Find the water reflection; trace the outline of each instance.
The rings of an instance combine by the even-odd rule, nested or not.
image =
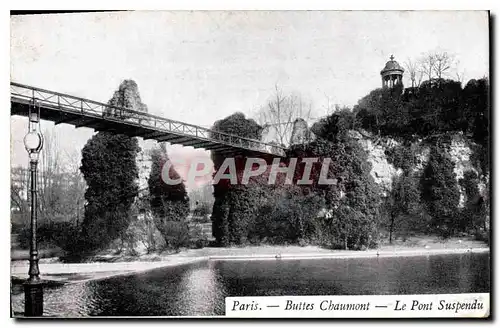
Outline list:
[[[218,276],[210,261],[207,265],[201,266],[196,270],[187,271],[182,275],[181,286],[184,286],[179,298],[179,305],[182,310],[182,315],[212,315],[216,312],[224,311],[224,296],[227,292],[225,287],[222,281],[222,277]]]
[[[66,317],[91,316],[121,316],[224,315],[224,297],[231,296],[302,295],[351,295],[374,294],[410,294],[488,292],[490,288],[489,263],[489,254],[474,254],[401,257],[342,259],[278,260],[248,261],[213,261],[153,270],[146,273],[111,278],[103,280],[70,284],[45,291],[45,314]],[[12,305],[15,313],[21,314],[23,310],[23,294],[12,295]]]

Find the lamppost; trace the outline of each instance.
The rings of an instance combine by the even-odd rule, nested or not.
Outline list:
[[[25,316],[43,316],[43,284],[39,276],[37,237],[36,235],[37,225],[37,167],[39,154],[43,146],[43,137],[38,128],[40,119],[40,107],[36,108],[36,103],[29,107],[29,115],[28,132],[24,138],[24,143],[30,159],[30,182],[31,204],[31,236],[30,243],[29,276],[28,280],[24,283],[25,301]]]

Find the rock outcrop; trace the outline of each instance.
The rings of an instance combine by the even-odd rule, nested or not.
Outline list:
[[[403,173],[402,170],[395,167],[388,161],[385,151],[389,148],[398,145],[398,143],[392,139],[379,139],[377,140],[363,130],[362,132],[351,130],[348,135],[357,140],[368,154],[368,160],[372,165],[371,174],[377,184],[380,186],[384,193],[386,193],[391,190],[393,178]]]
[[[303,119],[302,118],[298,118],[294,121],[290,140],[290,145],[298,145],[307,143],[311,141],[312,141],[312,134],[309,129],[307,122]]]
[[[113,96],[108,103],[111,105],[123,107],[133,110],[148,113],[148,106],[142,102],[137,83],[132,80],[124,80],[120,85],[117,91],[114,92]],[[139,145],[141,149],[136,159],[139,175],[137,182],[139,187],[139,194],[143,195],[147,194],[147,182],[151,167],[150,150],[158,144],[155,140],[145,140],[138,138]],[[109,108],[105,111],[107,115],[119,116],[123,119],[127,118],[127,114],[119,113],[117,109]]]
[[[113,96],[108,103],[111,105],[123,107],[137,111],[144,112],[149,112],[146,104],[142,103],[138,89],[138,86],[136,82],[132,80],[124,80],[120,85],[118,90],[114,92]],[[116,109],[108,108],[107,110],[107,114],[114,115],[118,115],[117,111]]]
[[[357,140],[368,154],[368,160],[372,165],[371,174],[377,184],[382,187],[384,195],[391,191],[392,183],[393,178],[398,176],[404,172],[390,163],[385,152],[391,148],[400,145],[394,139],[375,136],[365,131],[361,130],[359,131],[350,131],[350,136]],[[472,150],[469,145],[471,143],[462,135],[457,133],[451,137],[451,141],[447,146],[448,153],[455,164],[454,172],[458,184],[460,179],[464,177],[464,172],[471,170],[478,173],[471,160]],[[413,145],[416,150],[416,164],[413,170],[417,175],[421,174],[429,159],[430,151],[430,145],[422,140],[417,140]],[[485,186],[489,178],[484,176],[485,181],[480,184],[479,188],[482,193],[486,190]],[[465,199],[465,191],[460,188],[461,196],[459,206],[463,206]]]

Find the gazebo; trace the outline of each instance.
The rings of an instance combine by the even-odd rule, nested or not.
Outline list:
[[[390,61],[388,61],[382,71],[380,72],[382,80],[382,88],[391,88],[397,85],[402,85],[403,83],[402,81],[404,70],[399,64],[398,62],[394,60],[394,56],[392,54],[390,57]]]

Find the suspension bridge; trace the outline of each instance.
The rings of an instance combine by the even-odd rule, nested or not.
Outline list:
[[[96,101],[18,83],[10,82],[11,102],[11,115],[28,116],[30,107],[37,106],[40,110],[40,119],[52,121],[56,124],[69,124],[77,127],[87,127],[95,130],[127,135],[131,137],[140,137],[144,139],[153,139],[159,142],[165,142],[216,151],[221,154],[231,156],[242,154],[247,156],[266,157],[272,156],[277,157],[285,157],[285,148],[280,146],[217,131],[195,125],[177,121],[123,107],[114,106]]]

